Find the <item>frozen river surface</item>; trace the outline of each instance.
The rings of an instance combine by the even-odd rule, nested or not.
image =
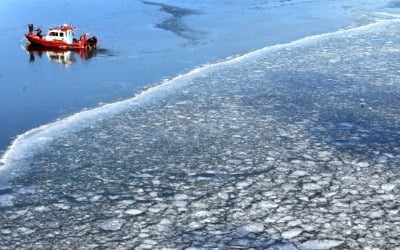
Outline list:
[[[400,114],[400,20],[398,15],[372,12],[361,16],[354,27],[264,48],[227,61],[207,65],[147,89],[133,98],[76,114],[32,130],[18,137],[3,155],[0,164],[0,249],[162,249],[300,249],[395,249],[400,247]],[[187,23],[182,21],[182,15],[198,15],[197,11],[154,2],[143,2],[146,8],[159,8],[166,16],[156,26],[188,42],[186,51],[193,50],[198,57],[212,45],[198,45],[207,33],[197,27],[195,18]],[[211,59],[206,57],[173,69],[170,74]],[[242,51],[266,42],[259,40],[248,46],[242,41]],[[217,39],[219,29],[207,35],[224,45],[224,39]],[[235,43],[230,44],[218,57],[231,53]],[[158,80],[164,73],[146,72]],[[166,63],[180,57],[179,53],[165,59]],[[317,9],[326,2],[320,1],[313,6]],[[131,62],[133,55],[126,55],[125,60]],[[279,20],[270,25],[277,29]],[[122,73],[117,75],[125,80],[127,75]],[[396,8],[396,0],[389,6]]]
[[[73,133],[54,140],[33,156],[26,174],[18,176],[0,194],[0,249],[25,248],[89,249],[99,247],[118,249],[196,248],[245,249],[364,249],[368,247],[391,249],[399,248],[400,226],[400,144],[400,84],[400,20],[386,19],[361,27],[307,38],[287,44],[269,47],[229,61],[205,67],[164,84],[180,87],[169,88],[142,105],[136,105]]]

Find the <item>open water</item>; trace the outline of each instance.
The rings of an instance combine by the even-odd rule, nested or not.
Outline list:
[[[76,62],[67,67],[43,58],[24,66],[36,74],[65,75],[73,78],[64,83],[74,85],[83,73],[96,72],[83,82],[97,83],[107,79],[116,84],[119,78],[132,83],[116,89],[115,96],[98,94],[87,102],[73,107],[66,102],[59,107],[49,108],[56,112],[63,106],[71,108],[71,112],[61,112],[59,120],[45,123],[59,117],[52,115],[39,122],[42,126],[29,130],[13,141],[2,157],[0,200],[0,248],[81,248],[152,249],[161,248],[184,249],[236,249],[361,249],[369,247],[392,249],[399,247],[400,153],[400,87],[399,40],[400,16],[396,14],[399,4],[395,1],[383,3],[350,1],[255,1],[239,4],[228,1],[195,3],[190,1],[148,2],[127,1],[114,11],[122,15],[132,4],[144,12],[137,29],[149,21],[145,32],[163,33],[165,38],[150,39],[145,45],[155,49],[153,42],[170,48],[156,55],[135,54],[137,48],[115,45],[124,42],[112,36],[107,37],[113,42],[89,60]],[[75,113],[77,109],[123,98],[128,99]],[[129,70],[137,70],[133,55],[143,56],[137,60],[142,67],[138,78]],[[82,18],[82,23],[105,32],[100,26],[88,18]],[[91,91],[82,87],[75,91],[85,97]],[[276,38],[262,39],[273,28]],[[160,11],[164,15],[148,14],[150,10]],[[42,88],[48,90],[50,82],[44,81]],[[17,71],[7,60],[2,63]],[[127,28],[127,24],[115,30],[121,32]],[[222,58],[235,54],[241,55],[226,59]],[[110,94],[100,87],[99,93]],[[113,10],[104,7],[97,12]],[[133,97],[127,98],[127,88]],[[109,17],[110,24],[118,21]],[[264,17],[268,24],[260,22]]]

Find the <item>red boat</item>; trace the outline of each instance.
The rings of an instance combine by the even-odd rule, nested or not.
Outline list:
[[[29,33],[25,34],[26,39],[30,45],[39,46],[45,48],[62,49],[66,50],[85,49],[95,49],[97,44],[97,38],[94,36],[88,39],[86,34],[81,35],[79,40],[74,38],[74,33],[75,27],[65,24],[61,26],[49,29],[47,35],[43,36],[41,33],[41,29],[34,30],[34,28],[33,24],[29,24]],[[35,30],[36,32],[34,35]]]

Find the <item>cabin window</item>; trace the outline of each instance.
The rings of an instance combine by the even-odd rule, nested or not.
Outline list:
[[[50,32],[50,36],[58,36],[58,32]]]
[[[64,33],[60,33],[60,37],[64,37]]]

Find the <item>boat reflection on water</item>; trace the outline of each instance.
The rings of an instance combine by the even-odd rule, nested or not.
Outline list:
[[[95,56],[97,50],[91,49],[81,49],[67,50],[59,49],[45,48],[36,46],[28,45],[25,50],[29,53],[29,62],[35,62],[37,57],[42,58],[44,54],[50,61],[62,64],[66,66],[69,66],[79,60],[79,57],[81,61],[85,61]]]

